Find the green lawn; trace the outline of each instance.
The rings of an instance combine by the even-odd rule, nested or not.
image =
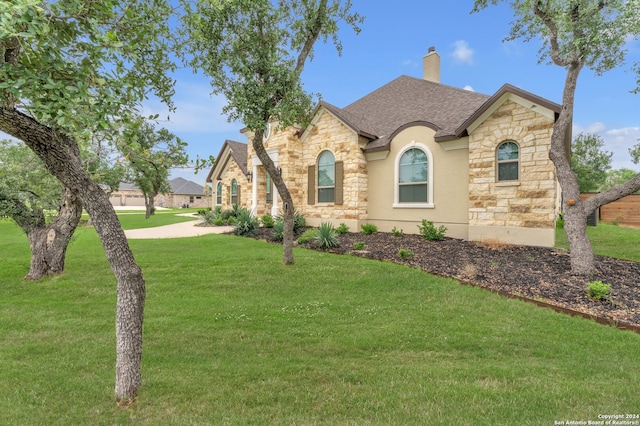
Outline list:
[[[0,223],[0,425],[117,425],[294,424],[537,425],[569,420],[598,420],[598,414],[639,413],[637,390],[640,379],[640,336],[557,313],[394,264],[296,249],[296,265],[281,266],[281,246],[223,234],[170,240],[131,240],[131,247],[147,278],[143,383],[138,403],[124,411],[114,407],[113,390],[115,359],[115,282],[94,230],[82,227],[69,248],[66,274],[34,283],[21,281],[28,269],[29,253],[25,236],[10,221]],[[123,227],[137,219],[122,215]]]
[[[636,261],[640,263],[640,233],[640,229],[631,228],[610,224],[600,223],[595,227],[587,227],[588,235],[593,247],[594,253],[598,255],[606,256]],[[556,246],[560,248],[564,248],[568,249],[568,245],[566,235],[563,228],[556,229]]]

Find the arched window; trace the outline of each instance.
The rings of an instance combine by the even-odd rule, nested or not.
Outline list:
[[[398,200],[401,203],[428,203],[428,161],[425,152],[417,148],[413,148],[406,151],[402,156],[399,163]]]
[[[216,191],[216,205],[221,205],[222,203],[222,182],[220,181],[218,181]]]
[[[231,204],[233,205],[238,204],[238,187],[236,179],[233,179],[231,185]]]
[[[499,145],[497,149],[497,167],[498,171],[497,176],[498,176],[497,181],[515,181],[519,180],[519,147],[514,141],[507,141]]]
[[[334,202],[335,198],[335,156],[329,151],[325,151],[318,157],[317,176],[317,180],[318,184],[317,188],[318,194],[318,202]]]
[[[394,207],[399,208],[433,208],[433,158],[430,150],[425,145],[413,142],[400,152],[396,158],[395,187]]]

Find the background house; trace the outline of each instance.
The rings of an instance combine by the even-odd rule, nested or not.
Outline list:
[[[416,234],[423,218],[448,228],[447,236],[481,241],[492,240],[516,244],[553,246],[555,241],[555,220],[559,203],[559,190],[554,167],[548,156],[554,122],[560,110],[559,105],[505,83],[494,95],[485,95],[440,84],[440,56],[431,48],[424,60],[423,79],[401,76],[342,109],[322,101],[315,111],[311,124],[305,128],[279,128],[276,122],[271,123],[264,137],[264,145],[290,190],[297,210],[314,226],[326,221],[345,224],[357,231],[363,223],[374,223],[382,232],[395,228]],[[268,213],[277,215],[281,208],[278,193],[250,144],[227,141],[207,179],[213,183],[213,204],[225,208],[237,203],[249,208],[257,215]],[[254,135],[246,129],[242,131],[249,140]]]
[[[157,207],[180,208],[184,206],[195,207],[209,207],[211,204],[211,194],[206,192],[204,187],[194,182],[179,177],[169,181],[171,191],[167,194],[161,194],[156,197],[155,203]],[[145,206],[144,196],[138,187],[131,183],[121,182],[118,190],[111,193],[110,198],[112,206]]]

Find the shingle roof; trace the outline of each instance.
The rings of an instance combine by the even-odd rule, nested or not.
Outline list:
[[[180,177],[168,181],[171,188],[171,193],[185,195],[202,195],[204,188],[200,185],[192,181],[190,181]]]
[[[436,136],[451,134],[489,98],[489,96],[466,90],[408,76],[401,76],[342,109],[353,117],[365,117],[370,129],[364,123],[363,128],[379,137],[367,145],[366,150],[386,149],[397,130],[408,123],[421,122],[425,123],[436,130]]]
[[[206,182],[212,182],[214,173],[219,167],[225,167],[220,162],[224,154],[225,150],[229,150],[230,155],[238,165],[244,174],[247,175],[247,144],[226,139],[216,159],[216,164],[211,169],[206,179]]]

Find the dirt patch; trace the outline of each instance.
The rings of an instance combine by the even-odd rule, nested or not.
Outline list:
[[[448,238],[437,242],[428,241],[418,235],[404,235],[397,237],[389,233],[378,233],[374,235],[366,235],[358,233],[347,233],[339,236],[340,246],[330,252],[404,264],[439,276],[448,277],[505,294],[534,300],[605,319],[613,323],[621,322],[640,327],[640,263],[605,257],[596,256],[597,272],[595,276],[587,278],[571,274],[569,254],[560,249],[492,244],[483,244]],[[586,296],[588,282],[598,280],[611,285],[612,302],[595,301]],[[271,230],[262,228],[254,237],[271,241]],[[399,255],[400,249],[412,251],[413,256],[404,259]],[[364,242],[364,250],[352,250],[355,242]],[[313,244],[300,245],[313,249]]]

